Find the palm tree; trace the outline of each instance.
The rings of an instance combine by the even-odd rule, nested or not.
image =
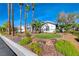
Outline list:
[[[20,3],[19,2],[20,10],[20,33],[21,33],[22,21],[22,5],[24,4]]]
[[[40,34],[41,30],[41,26],[45,23],[43,22],[38,20],[34,20],[36,21],[32,22],[33,23],[30,25],[35,27],[35,31],[38,33],[39,32]]]
[[[14,12],[13,5],[11,4],[12,16],[12,34],[14,37]]]
[[[32,3],[32,22],[34,22],[34,3]],[[35,30],[35,26],[32,26],[32,32],[36,31]]]
[[[28,16],[28,11],[30,10],[30,6],[27,4],[25,7],[25,35],[26,33],[26,19]],[[27,11],[27,15],[26,13]]]
[[[8,2],[8,26],[9,36],[11,33],[11,28],[10,17],[10,4]]]

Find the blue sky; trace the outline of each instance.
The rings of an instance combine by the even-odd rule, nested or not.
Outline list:
[[[56,22],[58,14],[62,12],[69,13],[79,13],[79,4],[75,3],[69,3],[71,4],[65,3],[66,4],[62,3],[45,3],[47,4],[43,3],[38,3],[36,4],[35,5],[35,9],[34,18],[42,21],[49,21]],[[1,3],[0,6],[0,25],[1,25],[5,22],[7,22],[8,18],[7,5],[8,4],[3,3],[5,4]],[[19,26],[20,22],[20,15],[19,11],[20,13],[20,8],[18,4],[17,2],[17,4],[13,4],[14,10],[14,16],[15,26]],[[31,4],[29,4],[30,6],[30,11],[28,13],[27,23],[29,23],[30,25],[32,18],[32,11]],[[25,3],[22,8],[22,24],[24,24],[24,11]],[[78,23],[79,21],[79,20],[77,21]]]

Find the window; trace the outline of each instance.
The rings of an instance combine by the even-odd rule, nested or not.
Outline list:
[[[46,31],[49,31],[49,26],[46,26]]]

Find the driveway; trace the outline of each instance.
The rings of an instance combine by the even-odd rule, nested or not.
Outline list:
[[[8,47],[4,41],[0,38],[0,56],[16,56],[16,54]]]

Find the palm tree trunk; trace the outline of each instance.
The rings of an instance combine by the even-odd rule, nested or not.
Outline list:
[[[34,22],[34,3],[32,3],[32,22]],[[34,26],[32,26],[32,32],[36,31],[34,30]]]
[[[12,34],[14,37],[14,12],[13,5],[11,4],[12,16]]]
[[[22,28],[21,30],[22,26],[22,6],[20,6],[20,33],[22,32]]]
[[[26,34],[26,20],[27,16],[26,15],[26,10],[25,13],[25,36]]]
[[[9,36],[11,33],[11,28],[10,17],[10,4],[8,2],[8,26]]]

